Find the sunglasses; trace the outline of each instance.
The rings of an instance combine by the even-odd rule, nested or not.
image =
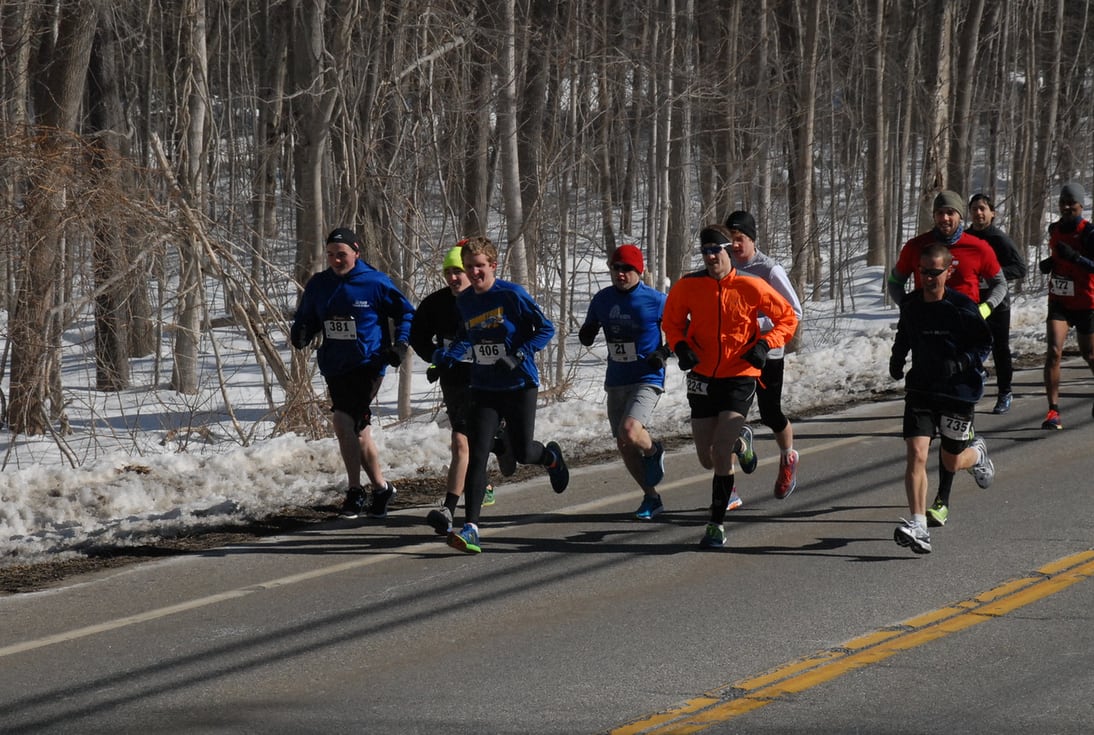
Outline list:
[[[945,268],[920,268],[919,271],[923,276],[930,277],[938,277],[948,270]]]
[[[628,264],[624,263],[614,263],[609,267],[614,271],[620,273],[625,273],[631,271],[637,271],[634,267]]]
[[[707,243],[701,245],[700,250],[703,255],[717,255],[723,251],[728,246],[719,244]]]

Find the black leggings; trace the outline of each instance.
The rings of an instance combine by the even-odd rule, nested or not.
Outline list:
[[[466,522],[478,524],[487,481],[487,465],[494,443],[494,438],[501,421],[505,419],[507,440],[516,461],[522,464],[546,464],[547,452],[542,444],[534,440],[535,417],[538,399],[538,387],[512,391],[490,391],[472,390],[468,424],[469,450],[469,461],[465,482],[464,498]]]
[[[760,380],[757,382],[756,395],[761,422],[769,428],[776,434],[784,429],[790,423],[781,408],[781,403],[784,369],[784,358],[768,359],[763,369]]]
[[[1011,314],[1009,306],[999,308],[990,313],[986,320],[993,337],[992,354],[999,394],[1011,392],[1013,376],[1013,364],[1009,341]]]

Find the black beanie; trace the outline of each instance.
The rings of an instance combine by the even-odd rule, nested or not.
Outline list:
[[[326,244],[335,243],[341,243],[346,245],[358,253],[360,249],[360,241],[356,234],[352,230],[342,227],[334,230],[327,236]]]
[[[739,210],[731,213],[727,218],[725,225],[727,229],[738,231],[755,241],[757,237],[756,224],[752,215],[745,211]]]

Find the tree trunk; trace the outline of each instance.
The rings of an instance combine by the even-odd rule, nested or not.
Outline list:
[[[185,107],[185,116],[180,126],[182,133],[182,146],[179,152],[179,181],[182,192],[192,210],[204,213],[206,200],[205,171],[206,136],[205,129],[209,92],[205,0],[184,0],[181,13],[184,42],[180,61],[184,70],[183,78]],[[189,233],[180,241],[178,304],[176,313],[171,388],[182,394],[195,394],[198,390],[199,347],[204,316],[204,297],[201,247],[193,233]]]
[[[508,243],[506,254],[510,278],[517,283],[528,283],[528,266],[523,237],[524,218],[520,187],[520,170],[517,140],[516,53],[515,0],[502,0],[503,20],[501,77],[498,113],[501,153],[503,202],[506,216],[506,232]]]
[[[867,266],[886,265],[889,241],[888,218],[888,191],[885,161],[888,148],[888,122],[886,118],[887,97],[885,83],[886,36],[885,31],[885,0],[870,0],[871,12],[858,27],[874,29],[871,39],[872,74],[867,85],[868,90],[866,122],[868,127],[866,133],[867,157],[864,186],[865,192],[865,212],[867,227]]]
[[[952,155],[949,160],[948,188],[954,189],[968,200],[970,194],[970,153],[972,124],[971,111],[973,96],[977,90],[975,68],[979,54],[979,34],[986,0],[971,0],[963,25],[958,51],[959,70],[954,84],[956,100],[953,113],[951,144]]]
[[[55,351],[60,345],[61,329],[60,316],[50,313],[57,300],[58,285],[67,279],[62,258],[64,235],[62,224],[65,183],[54,179],[53,171],[47,168],[36,172],[29,182],[25,205],[32,224],[24,260],[26,266],[19,275],[15,309],[10,318],[10,341],[12,349],[12,366],[10,384],[9,422],[13,433],[35,435],[44,433],[48,428],[48,417],[59,415],[60,405],[47,412],[49,388],[59,379]],[[39,140],[45,156],[61,156],[68,143],[63,132],[74,130],[82,101],[98,14],[98,4],[90,0],[60,4],[55,41],[44,44],[40,58],[45,63],[30,76],[40,128]],[[48,18],[44,26],[53,25]]]
[[[103,391],[117,391],[129,387],[129,335],[130,313],[128,307],[134,291],[144,283],[143,270],[139,281],[134,278],[137,269],[129,269],[133,252],[128,252],[130,239],[111,222],[100,220],[97,225],[92,248],[95,291],[95,322],[96,388]],[[125,113],[117,81],[123,77],[118,64],[118,49],[108,14],[92,51],[89,69],[88,112],[88,127],[97,134],[91,145],[91,166],[98,174],[102,189],[109,191],[123,190],[118,162],[127,155]]]

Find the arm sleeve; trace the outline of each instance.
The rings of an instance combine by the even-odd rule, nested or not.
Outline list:
[[[984,301],[994,309],[1005,300],[1008,292],[1008,288],[1004,272],[1001,268],[993,277],[987,279],[988,294]]]
[[[514,344],[513,348],[527,351],[538,352],[545,348],[555,334],[555,329],[554,325],[531,296],[521,289],[515,293],[521,305],[520,311],[524,325],[523,331],[526,336],[521,344]]]
[[[787,272],[781,265],[777,265],[771,269],[769,284],[788,302],[793,310],[796,319],[799,323],[803,315],[802,305],[792,285]],[[765,334],[771,330],[774,322],[765,314],[760,315],[759,324],[761,333]]]
[[[422,360],[429,362],[437,345],[435,341],[436,331],[434,327],[432,301],[428,296],[419,306],[415,313],[410,325],[409,338],[409,344],[414,351]]]
[[[762,336],[770,348],[785,346],[793,337],[798,325],[798,318],[792,305],[773,287],[762,281],[758,282],[763,285],[760,310],[771,318],[772,328]]]
[[[905,290],[905,284],[908,279],[908,275],[900,273],[895,265],[887,277],[886,285],[888,293],[894,303],[899,304],[904,296]]]
[[[997,256],[1006,280],[1020,280],[1026,276],[1028,268],[1025,260],[1011,238],[1005,234],[999,234]]]

